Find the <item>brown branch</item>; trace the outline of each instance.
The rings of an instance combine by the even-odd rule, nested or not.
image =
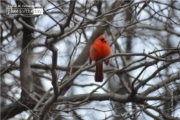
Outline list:
[[[150,108],[154,110],[159,113],[162,117],[163,119],[168,120],[179,120],[179,118],[178,117],[174,117],[170,116],[162,111],[162,110],[157,108],[157,107],[150,105],[147,103],[144,104],[148,107],[146,108]]]
[[[158,60],[159,61],[172,62],[176,62],[180,61],[180,58],[170,59],[165,58],[161,57],[157,57],[144,53],[118,53],[120,54],[115,54],[111,56],[106,58],[106,59],[118,56],[141,56],[148,57],[152,59]],[[178,54],[178,49],[177,52]]]
[[[5,117],[8,118],[12,117],[21,112],[25,110],[27,110],[28,107],[23,107],[25,106],[29,106],[29,108],[30,108],[34,107],[35,103],[33,102],[29,96],[29,94],[32,90],[32,74],[30,64],[31,66],[32,54],[32,50],[31,44],[33,40],[33,31],[29,29],[24,26],[23,25],[22,33],[23,31],[22,48],[21,46],[22,51],[21,55],[17,57],[17,58],[6,70],[9,68],[20,58],[20,71],[21,91],[21,95],[20,100],[16,102],[11,104],[5,108],[4,109],[2,114],[6,113],[8,113],[9,114]],[[33,19],[34,18],[28,18],[22,17],[22,18],[27,25],[34,26]],[[25,3],[29,5],[30,4],[27,0]],[[21,4],[24,4],[20,1],[15,1],[18,2]],[[19,103],[22,103],[20,106]],[[2,119],[3,118],[4,116],[2,115]],[[28,102],[26,101],[31,100]]]
[[[18,18],[16,20],[20,23],[25,27],[30,30],[35,31],[41,33],[41,34],[49,37],[53,37],[58,36],[59,33],[54,34],[42,31],[42,30],[37,29],[32,26],[28,24],[24,21]],[[19,16],[20,16],[20,15],[19,14]]]
[[[47,48],[52,51],[53,55],[52,60],[52,66],[51,70],[52,76],[52,83],[54,90],[54,95],[49,99],[46,102],[43,107],[40,113],[40,115],[39,120],[43,120],[44,117],[47,111],[53,103],[57,100],[58,94],[57,78],[56,70],[57,64],[57,50],[53,44],[54,40],[56,41],[56,37],[55,39],[47,39],[45,45],[46,43]],[[69,5],[69,12],[68,19],[67,19],[65,24],[61,25],[61,33],[58,35],[60,36],[64,34],[64,30],[70,23],[73,13],[76,1],[74,1],[72,0]]]
[[[137,95],[133,98],[135,99],[130,99],[129,95],[121,95],[116,93],[112,93],[98,94],[94,93],[96,94],[89,95],[91,94],[83,94],[68,96],[62,96],[58,97],[57,102],[67,101],[72,102],[77,102],[82,101],[87,98],[88,98],[89,101],[102,101],[111,100],[115,102],[125,103],[132,102],[139,103],[143,103],[143,101],[147,101],[147,100],[151,101],[156,100],[161,100],[168,101],[170,102],[172,98],[171,97],[161,96],[154,97],[152,96],[148,96],[148,97],[141,95]],[[173,96],[173,100],[174,99],[180,100],[180,96]],[[77,104],[79,104],[78,102]]]
[[[149,88],[142,93],[143,96],[146,96],[150,93],[164,86],[165,85],[170,84],[168,83],[173,82],[179,79],[180,79],[180,74],[175,75],[177,76],[172,76],[172,77],[162,81],[163,82],[160,82],[153,86]]]
[[[66,22],[62,25],[61,23],[60,26],[61,30],[59,34],[58,32],[58,36],[59,36],[61,37],[58,39],[61,39],[66,36],[70,34],[76,30],[76,29],[80,27],[78,26],[82,23],[81,22],[74,27],[70,29],[73,29],[68,33],[64,33],[65,28],[69,26],[72,16],[74,12],[75,5],[76,1],[74,0],[72,0],[69,5],[69,12]],[[53,44],[53,43],[57,42],[54,38],[50,38],[52,39],[49,39],[49,44]],[[57,36],[53,36],[56,37],[57,37]]]
[[[168,52],[161,56],[157,57],[144,53],[123,53],[115,54],[106,58],[102,59],[102,61],[103,61],[110,58],[120,56],[142,56],[151,58],[157,61],[144,62],[146,63],[142,64],[141,65],[136,67],[136,68],[144,66],[149,65],[149,66],[158,62],[159,61],[172,62],[176,62],[180,61],[180,58],[171,59],[167,59],[164,57],[168,57],[167,56],[172,54],[173,53],[175,54],[176,52],[178,55],[178,51],[179,53],[178,49],[172,49],[172,51]],[[1,71],[1,75],[8,72],[9,71],[14,70],[12,69],[16,69],[20,68],[17,66],[13,66],[14,63],[18,60],[20,56],[19,55],[15,61],[13,61],[13,62],[10,66],[4,69],[3,68],[2,66]],[[43,69],[48,70],[49,68],[49,66],[48,65],[32,64],[31,66],[32,68]],[[60,70],[64,70],[64,71],[68,69],[69,68],[65,67],[57,66],[56,69]],[[73,66],[71,66],[75,69],[77,69],[81,67],[79,64],[79,66],[77,65]],[[23,50],[21,54],[25,51]],[[26,47],[28,47],[27,45]],[[125,67],[127,67],[126,65]],[[129,69],[128,71],[130,71]],[[82,58],[81,59],[82,61]]]
[[[134,87],[135,83],[146,69],[148,66],[145,66],[134,80],[132,83],[131,88],[132,91],[130,97],[132,97],[133,98],[137,92],[137,89],[134,89]]]
[[[52,65],[51,69],[52,79],[52,86],[53,84],[55,98],[57,98],[58,93],[57,80],[56,68],[57,66],[57,48],[53,45],[48,43],[48,40],[46,40],[46,43],[45,43],[48,49],[51,50],[52,54]]]
[[[30,64],[31,66],[32,54],[32,50],[31,44],[33,40],[33,31],[29,29],[24,26],[23,27],[22,31],[23,33],[22,46],[21,48],[22,52],[20,56],[17,57],[17,58],[6,70],[9,68],[20,58],[20,69],[21,93],[20,100],[16,101],[16,102],[11,104],[4,108],[3,107],[3,111],[1,111],[2,116],[1,114],[2,119],[5,119],[10,118],[21,112],[26,110],[31,109],[35,106],[35,102],[33,101],[29,95],[29,94],[32,90],[32,74]],[[22,17],[22,18],[27,25],[34,26],[33,19],[34,18],[28,18]],[[25,3],[29,5],[30,4],[27,0]],[[20,1],[15,1],[18,2],[21,4],[24,4]]]
[[[5,120],[9,118],[11,118],[20,113],[24,111],[33,109],[35,105],[36,104],[31,102],[25,101],[20,101],[22,100],[18,101],[17,101],[9,105],[4,108],[1,108],[1,113],[0,111],[1,117],[0,118],[3,120]]]
[[[134,88],[135,91],[139,91],[137,90],[144,85],[153,78],[154,78],[154,76],[162,70],[166,68],[173,63],[168,63],[160,67],[150,76],[146,79],[144,80],[140,83]]]

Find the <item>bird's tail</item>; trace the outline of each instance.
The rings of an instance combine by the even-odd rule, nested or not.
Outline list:
[[[103,63],[100,63],[96,65],[95,77],[95,81],[98,82],[102,82],[103,80]]]

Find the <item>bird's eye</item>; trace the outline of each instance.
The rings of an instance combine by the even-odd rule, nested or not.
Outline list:
[[[106,40],[103,38],[101,38],[101,41],[105,43],[106,43]]]

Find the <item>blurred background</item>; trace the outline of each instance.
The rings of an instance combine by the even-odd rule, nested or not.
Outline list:
[[[1,35],[0,33],[1,40],[0,44],[1,50],[0,55],[1,67],[1,97],[0,101],[1,105],[1,119],[18,120],[44,119],[45,120],[146,120],[176,120],[180,119],[180,94],[180,22],[180,1],[176,0],[155,1],[151,0],[78,0],[73,1],[69,0],[35,0],[31,1],[9,0],[1,0]],[[99,83],[94,81],[95,67],[95,62],[89,65],[89,51],[90,47],[94,41],[100,35],[104,35],[112,50],[112,54],[109,65],[104,65],[104,81]],[[26,13],[20,14],[6,13],[10,9],[14,9],[19,6],[28,5],[35,8],[40,8],[44,11],[43,14],[36,15]]]

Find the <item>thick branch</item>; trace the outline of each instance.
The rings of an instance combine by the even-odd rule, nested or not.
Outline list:
[[[53,44],[54,40],[56,41],[56,39],[47,39],[45,45],[46,43],[47,48],[52,51],[53,54],[52,59],[52,66],[51,70],[52,76],[52,83],[54,90],[54,95],[49,99],[46,102],[41,111],[40,114],[39,120],[43,120],[44,117],[47,111],[53,103],[57,100],[58,94],[57,78],[56,70],[57,64],[57,50]],[[65,24],[61,25],[61,32],[59,36],[63,35],[64,34],[64,30],[70,23],[73,13],[75,5],[75,2],[77,1],[71,1],[69,7],[69,14],[68,19],[67,19]]]
[[[150,100],[148,101],[158,100],[171,101],[172,98],[171,97],[161,96],[154,97],[150,96],[146,97],[141,95],[137,95],[132,99],[130,99],[129,95],[122,95],[115,93],[108,93],[104,94],[93,94],[89,96],[89,94],[82,94],[65,97],[63,96],[58,97],[57,102],[67,101],[74,102],[80,102],[87,98],[88,98],[89,101],[102,101],[111,100],[116,102],[125,103],[130,102],[143,103],[143,101]],[[180,96],[174,96],[173,99],[178,99],[176,100],[180,99]]]
[[[177,80],[180,79],[180,74],[176,74],[178,75],[172,76],[172,77],[162,81],[151,87],[146,90],[142,93],[144,97],[145,96],[146,96],[156,90],[164,86],[165,85],[169,84],[169,83]]]

